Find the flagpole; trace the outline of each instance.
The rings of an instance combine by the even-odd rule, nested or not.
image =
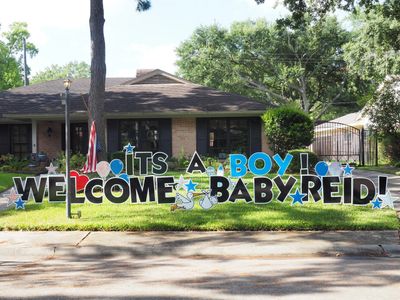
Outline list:
[[[66,171],[66,215],[67,219],[71,219],[71,196],[70,173],[70,128],[69,105],[69,90],[71,85],[71,81],[72,80],[68,79],[64,81],[65,93],[65,141]]]

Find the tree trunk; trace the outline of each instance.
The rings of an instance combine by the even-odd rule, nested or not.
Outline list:
[[[104,17],[103,0],[90,0],[90,19],[89,21],[90,25],[91,47],[91,76],[88,105],[89,111],[89,133],[92,121],[95,121],[98,143],[101,148],[98,154],[98,161],[106,159],[105,127],[104,106],[106,73],[105,54],[104,25]]]

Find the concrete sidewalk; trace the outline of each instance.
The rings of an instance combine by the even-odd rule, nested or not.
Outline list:
[[[56,232],[52,231],[46,232],[6,231],[0,233],[0,254],[1,260],[14,260],[16,256],[20,260],[27,261],[46,256],[61,257],[71,255],[86,255],[90,253],[95,253],[101,257],[125,254],[139,258],[155,256],[172,256],[177,258],[194,257],[229,257],[234,258],[249,257],[266,258],[275,257],[300,256],[304,257],[309,256],[381,256],[400,257],[400,240],[398,231],[342,231],[266,232],[128,232],[88,232],[72,231]]]
[[[0,232],[0,299],[16,298],[27,299],[75,299],[257,299],[274,298],[297,299],[332,299],[356,297],[363,299],[378,297],[382,299],[395,299],[400,289],[400,248],[399,231],[379,231],[357,232],[341,231],[337,232],[103,232]]]

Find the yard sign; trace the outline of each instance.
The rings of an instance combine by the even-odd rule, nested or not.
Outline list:
[[[119,205],[128,201],[133,204],[155,203],[172,205],[173,209],[193,210],[197,199],[201,208],[207,210],[219,204],[228,202],[235,203],[239,201],[261,205],[277,201],[282,203],[289,200],[292,205],[302,205],[309,202],[321,202],[325,204],[362,205],[372,205],[372,209],[393,208],[393,199],[387,187],[388,180],[387,176],[379,176],[377,187],[370,178],[353,176],[353,168],[347,164],[343,166],[337,162],[329,164],[323,161],[318,162],[312,170],[309,169],[307,152],[301,154],[301,162],[299,187],[296,187],[298,179],[286,172],[293,159],[291,154],[282,157],[278,154],[271,156],[263,152],[258,152],[248,157],[241,154],[229,154],[229,174],[224,168],[222,164],[216,169],[206,166],[196,151],[193,155],[185,173],[176,178],[168,175],[167,153],[157,152],[158,153],[134,151],[134,147],[129,144],[124,147],[125,161],[115,159],[110,162],[104,161],[98,162],[96,170],[98,176],[91,178],[76,171],[71,171],[72,191],[71,203],[80,204],[87,202],[101,205],[105,200]],[[30,198],[36,203],[42,203],[46,197],[50,203],[65,202],[65,176],[56,172],[56,168],[52,164],[47,168],[48,172],[37,180],[33,177],[28,177],[24,180],[19,177],[14,177],[14,187],[8,196],[10,205],[15,205],[16,209],[23,209]],[[208,188],[198,188],[199,184],[192,175],[196,173],[208,174]],[[244,176],[249,173],[254,175],[251,180],[253,188],[251,193]],[[277,173],[270,177],[273,164],[277,166]]]

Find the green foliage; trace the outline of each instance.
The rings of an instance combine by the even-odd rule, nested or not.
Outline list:
[[[83,168],[86,161],[86,156],[82,154],[79,153],[71,155],[70,160],[70,166],[71,170],[75,170],[78,171],[82,169]],[[60,152],[56,160],[58,164],[58,168],[57,171],[60,172],[65,172],[66,170],[66,163],[65,152]]]
[[[2,39],[0,39],[0,91],[3,90],[23,85],[22,75],[23,65],[22,52],[23,54],[23,39],[28,40],[30,36],[26,23],[16,22],[11,24],[8,31],[1,34]],[[27,47],[27,53],[32,57],[38,53],[38,50],[35,45],[27,41],[26,45]],[[29,75],[29,68],[28,70],[27,69]]]
[[[382,138],[383,150],[383,154],[388,158],[391,163],[400,161],[400,76],[387,76],[384,81],[379,87],[375,95],[374,99],[371,100],[365,108],[365,114],[368,116],[371,123],[370,127]]]
[[[25,159],[19,159],[14,156],[15,155],[9,154],[5,154],[7,155],[1,155],[0,158],[0,171],[3,172],[14,172],[30,170],[28,168],[29,161]]]
[[[31,81],[33,83],[38,83],[58,79],[64,79],[68,77],[72,79],[81,78],[90,78],[90,65],[84,62],[80,62],[74,61],[62,66],[58,65],[52,65],[44,70],[34,75]]]
[[[340,99],[340,103],[354,107],[357,95],[356,90],[357,82],[349,83],[346,67],[343,57],[342,46],[349,41],[350,34],[340,26],[336,19],[332,17],[320,21],[316,23],[306,22],[302,28],[296,29],[270,24],[262,20],[255,22],[250,21],[233,23],[229,30],[216,25],[201,27],[195,30],[191,37],[180,45],[177,50],[178,58],[178,74],[191,81],[207,86],[247,96],[274,105],[294,103],[317,118],[327,110],[331,104]]]
[[[124,162],[125,162],[125,155],[124,151],[118,151],[111,154],[111,160],[118,159]]]
[[[400,57],[399,53],[400,47],[400,20],[388,18],[379,10],[375,10],[368,13],[360,11],[353,17],[353,25],[354,29],[352,33],[353,38],[344,47],[344,55],[350,74],[354,77],[365,81],[369,83],[369,90],[365,91],[371,97],[376,89],[378,84],[383,81],[387,74],[399,74],[400,70]]]
[[[308,149],[294,149],[296,150],[291,150],[287,152],[292,155],[293,155],[293,159],[291,163],[288,168],[288,172],[293,173],[299,173],[299,172],[301,168],[300,154],[303,153],[308,153],[309,170],[312,170],[315,166],[319,160],[318,155]]]
[[[399,163],[400,161],[400,131],[399,133],[389,134],[385,135],[382,139],[383,150],[382,153],[384,157],[386,157],[390,164],[395,165]]]
[[[294,149],[303,148],[310,145],[312,143],[314,132],[314,124],[308,115],[302,111],[292,106],[283,106],[278,108],[268,110],[262,117],[265,125],[265,133],[274,151],[274,152],[282,154]]]
[[[293,26],[294,27],[301,27],[305,20],[311,16],[314,21],[325,17],[330,13],[338,9],[351,12],[355,12],[360,8],[367,10],[381,10],[385,16],[395,19],[400,19],[400,4],[398,0],[357,0],[359,1],[351,0],[284,0],[283,3],[290,12],[291,14],[287,17],[279,20],[279,23]],[[267,1],[265,0],[255,0],[256,4],[261,4]]]
[[[371,123],[371,127],[382,136],[390,134],[395,134],[400,132],[400,76],[387,76],[384,81],[379,87],[375,95],[374,99],[371,100],[365,108],[365,113],[369,118]]]

